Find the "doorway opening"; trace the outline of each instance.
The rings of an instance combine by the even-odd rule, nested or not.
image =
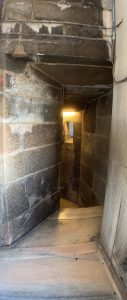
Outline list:
[[[61,166],[61,199],[62,197],[61,204],[63,208],[67,205],[75,207],[79,207],[79,192],[80,170],[80,165],[81,143],[81,126],[82,122],[81,116],[82,116],[81,112],[77,111],[73,109],[66,109],[61,113],[63,114],[62,135],[62,145]],[[66,202],[69,201],[71,202]]]

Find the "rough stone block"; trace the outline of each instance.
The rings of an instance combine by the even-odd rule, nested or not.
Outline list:
[[[87,60],[97,60],[95,61],[109,60],[109,50],[107,42],[103,40],[99,39],[86,39],[88,38],[80,39],[75,37],[59,36],[45,36],[44,38],[43,36],[43,41],[40,41],[37,37],[37,43],[38,53],[48,55],[54,55],[59,57],[63,57],[67,56],[72,57],[76,56],[78,57],[82,56],[83,57]],[[27,42],[23,42],[24,47],[26,52],[32,55],[32,51],[34,52],[34,49],[32,50],[32,44]],[[9,45],[7,45],[7,51],[8,53],[12,51],[11,44],[10,45],[10,51],[9,49]]]
[[[84,151],[92,153],[94,149],[94,135],[93,134],[85,133],[83,135],[82,147]]]
[[[64,26],[64,30],[66,34],[66,35],[71,36],[75,36],[95,38],[101,38],[102,36],[102,30],[100,28],[96,27],[89,26],[85,25],[78,25],[72,24],[74,25],[65,24]]]
[[[103,97],[102,96],[100,100],[98,100],[97,105],[97,117],[107,116],[111,116],[112,114],[112,92],[109,93],[109,94]]]
[[[105,196],[106,186],[106,182],[104,179],[103,181],[101,177],[96,175],[97,176],[94,176],[93,191],[93,192],[97,198],[99,202],[104,203]]]
[[[29,123],[27,124],[5,124],[2,126],[4,127],[0,126],[0,135],[1,141],[0,148],[0,152],[11,152],[15,151],[19,149],[23,149],[37,147],[42,146],[47,144],[51,144],[60,143],[61,137],[61,132],[59,124],[38,124],[34,125],[34,124]],[[3,144],[2,141],[2,137],[4,137],[3,140]]]
[[[111,118],[110,116],[108,117],[101,117],[97,118],[96,125],[96,134],[107,136],[111,135],[110,134],[111,128]]]
[[[96,128],[96,102],[90,106],[84,111],[83,116],[83,130],[86,132],[94,133]]]
[[[49,195],[43,200],[38,204],[27,211],[21,215],[21,216],[14,219],[10,222],[8,223],[9,229],[9,235],[8,240],[6,244],[9,245],[11,244],[22,236],[28,232],[34,227],[44,220],[48,215],[53,213],[54,211],[59,209],[60,197],[60,195],[58,191],[57,193],[50,195]]]
[[[48,83],[47,82],[48,79],[46,78],[45,73],[43,76],[39,69],[35,70],[37,69],[30,67],[30,65],[22,62],[21,65],[19,61],[17,63],[18,70],[17,71],[16,64],[13,60],[9,59],[8,59],[6,67],[8,71],[8,67],[9,68],[9,72],[6,71],[5,76],[5,85],[6,93],[10,94],[14,97],[20,95],[19,99],[26,98],[27,101],[30,100],[31,102],[36,100],[40,101],[40,98],[44,103],[48,102],[57,101],[61,102],[61,87],[56,85],[55,81],[53,86],[53,80],[49,79],[49,80],[52,84]],[[11,69],[10,67],[11,64]]]
[[[38,123],[43,122],[60,122],[61,120],[61,104],[58,103],[54,101],[48,103],[44,103],[40,95],[40,99],[35,99],[31,97],[31,99],[27,98],[26,94],[26,98],[21,96],[20,94],[16,96],[16,95],[7,94],[5,99],[4,102],[4,109],[3,113],[4,117],[8,123],[19,123],[17,122],[24,123],[30,123],[34,122]]]
[[[20,21],[27,20],[31,19],[33,6],[33,0],[28,0],[26,1],[22,0],[16,1],[18,0],[6,0],[6,6],[5,19],[10,20],[18,20]]]
[[[92,169],[94,165],[94,158],[93,153],[92,153],[85,151],[82,149],[81,155],[81,159],[88,167]]]
[[[108,165],[108,160],[104,160],[99,157],[95,155],[94,156],[93,162],[94,161],[93,165],[93,169],[95,173],[99,175],[99,176],[105,180],[107,179]]]
[[[91,188],[93,184],[93,171],[83,163],[81,163],[81,176],[83,180],[87,183],[88,187],[90,187]]]
[[[48,20],[53,21],[70,22],[81,23],[97,25],[98,21],[98,12],[96,8],[94,8],[87,6],[80,6],[72,4],[52,3],[47,1],[46,3],[44,2],[45,3],[38,1],[37,2],[35,8],[34,18],[38,20]]]
[[[15,181],[16,179],[21,178],[32,173],[34,173],[47,168],[55,165],[59,163],[60,159],[60,147],[59,143],[54,145],[46,146],[45,147],[33,148],[29,150],[20,152],[18,154],[12,155],[6,155],[4,162],[4,170],[5,182],[7,183],[11,181]]]
[[[88,207],[91,206],[91,191],[85,182],[81,177],[80,180],[80,195],[82,202],[83,200],[84,206]]]
[[[58,189],[58,181],[59,169],[57,165],[56,167],[50,168],[44,171],[39,172],[24,178],[24,179],[18,181],[4,187],[2,193],[2,197],[3,201],[5,201],[7,209],[9,213],[8,216],[8,220],[10,221],[18,217],[28,210],[30,209],[41,202],[42,200],[45,201],[45,198],[49,196],[50,194],[55,193]]]
[[[108,159],[109,157],[109,143],[110,139],[109,137],[101,136],[95,136],[95,154],[96,154],[102,158],[103,159]]]

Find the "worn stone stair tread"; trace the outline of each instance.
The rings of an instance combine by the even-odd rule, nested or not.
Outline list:
[[[6,260],[4,261],[15,260],[25,260],[38,259],[48,257],[71,257],[75,258],[80,256],[89,255],[95,255],[93,254],[97,252],[98,247],[96,242],[91,242],[87,243],[82,243],[70,245],[60,246],[41,247],[27,248],[12,248],[0,250],[0,261]]]
[[[38,260],[34,259],[20,261],[0,262],[0,300],[3,297],[14,297],[11,299],[37,299],[50,298],[50,299],[62,297],[66,299],[70,297],[70,299],[78,297],[85,299],[115,299],[114,292],[115,292],[114,288],[102,263],[97,256],[90,259],[84,259],[62,258],[47,258]]]
[[[53,214],[48,217],[47,220],[58,220],[56,219],[62,220],[63,218],[63,220],[83,218],[83,219],[85,218],[94,217],[98,217],[102,216],[103,211],[103,207],[99,206],[94,206],[96,207],[80,208],[71,208],[61,209],[60,211]]]
[[[95,218],[90,218],[66,220],[46,220],[39,225],[23,238],[15,244],[16,249],[17,248],[23,248],[36,247],[38,244],[38,247],[55,246],[59,246],[71,244],[76,244],[81,243],[90,242],[94,241],[98,239],[98,235],[100,231],[101,225],[101,217],[93,217]]]

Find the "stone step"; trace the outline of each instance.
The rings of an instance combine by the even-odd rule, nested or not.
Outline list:
[[[37,38],[32,40],[27,39],[21,40],[21,42],[25,51],[27,57],[36,55],[36,57],[43,57],[47,56],[56,58],[56,62],[61,59],[66,63],[68,59],[72,58],[74,59],[76,57],[84,59],[84,62],[91,63],[89,64],[98,62],[100,63],[107,62],[107,64],[110,60],[109,53],[109,48],[110,46],[108,42],[103,40],[104,39],[98,39],[84,38],[61,36],[50,36],[44,35],[43,39],[38,36]],[[18,44],[18,40],[4,40],[4,44],[3,47],[5,54],[9,54],[11,55],[16,54],[18,58],[19,48],[18,51],[17,55],[16,53],[16,48]]]
[[[71,208],[61,209],[60,211],[53,214],[48,217],[47,220],[58,220],[56,219],[62,220],[81,219],[97,217],[101,217],[103,212],[103,207],[99,206],[94,206],[96,207],[80,208]]]
[[[44,34],[45,35],[49,35],[54,36],[54,35],[59,36],[67,36],[71,37],[75,36],[79,37],[98,38],[102,38],[104,34],[104,30],[102,26],[98,26],[79,24],[75,24],[59,22],[50,22],[46,21],[36,22],[30,23],[32,22],[23,22],[23,25],[19,22],[11,21],[12,22],[7,21],[3,21],[2,20],[0,29],[1,37],[6,38],[10,38],[17,39],[19,34],[20,34],[21,38],[24,39],[34,38],[39,37],[43,39]],[[106,35],[108,35],[108,30],[106,30]]]
[[[73,3],[75,4],[69,3],[53,2],[48,2],[50,1],[43,2],[37,1],[36,6],[35,4],[34,19],[37,20],[49,20],[56,21],[69,22],[78,23],[89,24],[98,25],[99,23],[98,9],[97,7],[93,7],[88,4],[86,5],[79,4]]]
[[[6,262],[0,262],[0,300],[6,300],[11,299],[16,300],[20,299],[24,300],[31,299],[69,299],[102,300],[114,300],[118,299],[115,290],[106,270],[98,255],[93,256],[93,254],[85,257],[76,258],[60,257],[56,258],[54,257],[42,258],[38,260],[36,259],[27,260],[22,260]]]
[[[90,24],[97,25],[101,23],[101,14],[98,8],[102,7],[101,6],[98,1],[85,1],[50,1],[42,1],[38,0],[34,2],[34,6],[32,0],[28,0],[22,3],[24,4],[22,5],[21,1],[14,0],[12,1],[7,0],[4,4],[2,13],[2,17],[6,20],[17,20],[17,19],[21,21],[30,20],[48,20],[55,21],[70,22],[77,23]]]

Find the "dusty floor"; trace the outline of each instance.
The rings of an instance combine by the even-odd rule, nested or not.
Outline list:
[[[98,238],[101,224],[102,208],[100,207],[95,207],[91,208],[64,208],[50,216],[42,223],[13,246],[12,249],[5,249],[0,251],[0,299],[4,300],[13,299],[35,299],[85,299],[98,300],[119,299],[115,292],[115,289],[111,280],[109,274],[98,250]],[[63,204],[67,204],[66,200]]]

